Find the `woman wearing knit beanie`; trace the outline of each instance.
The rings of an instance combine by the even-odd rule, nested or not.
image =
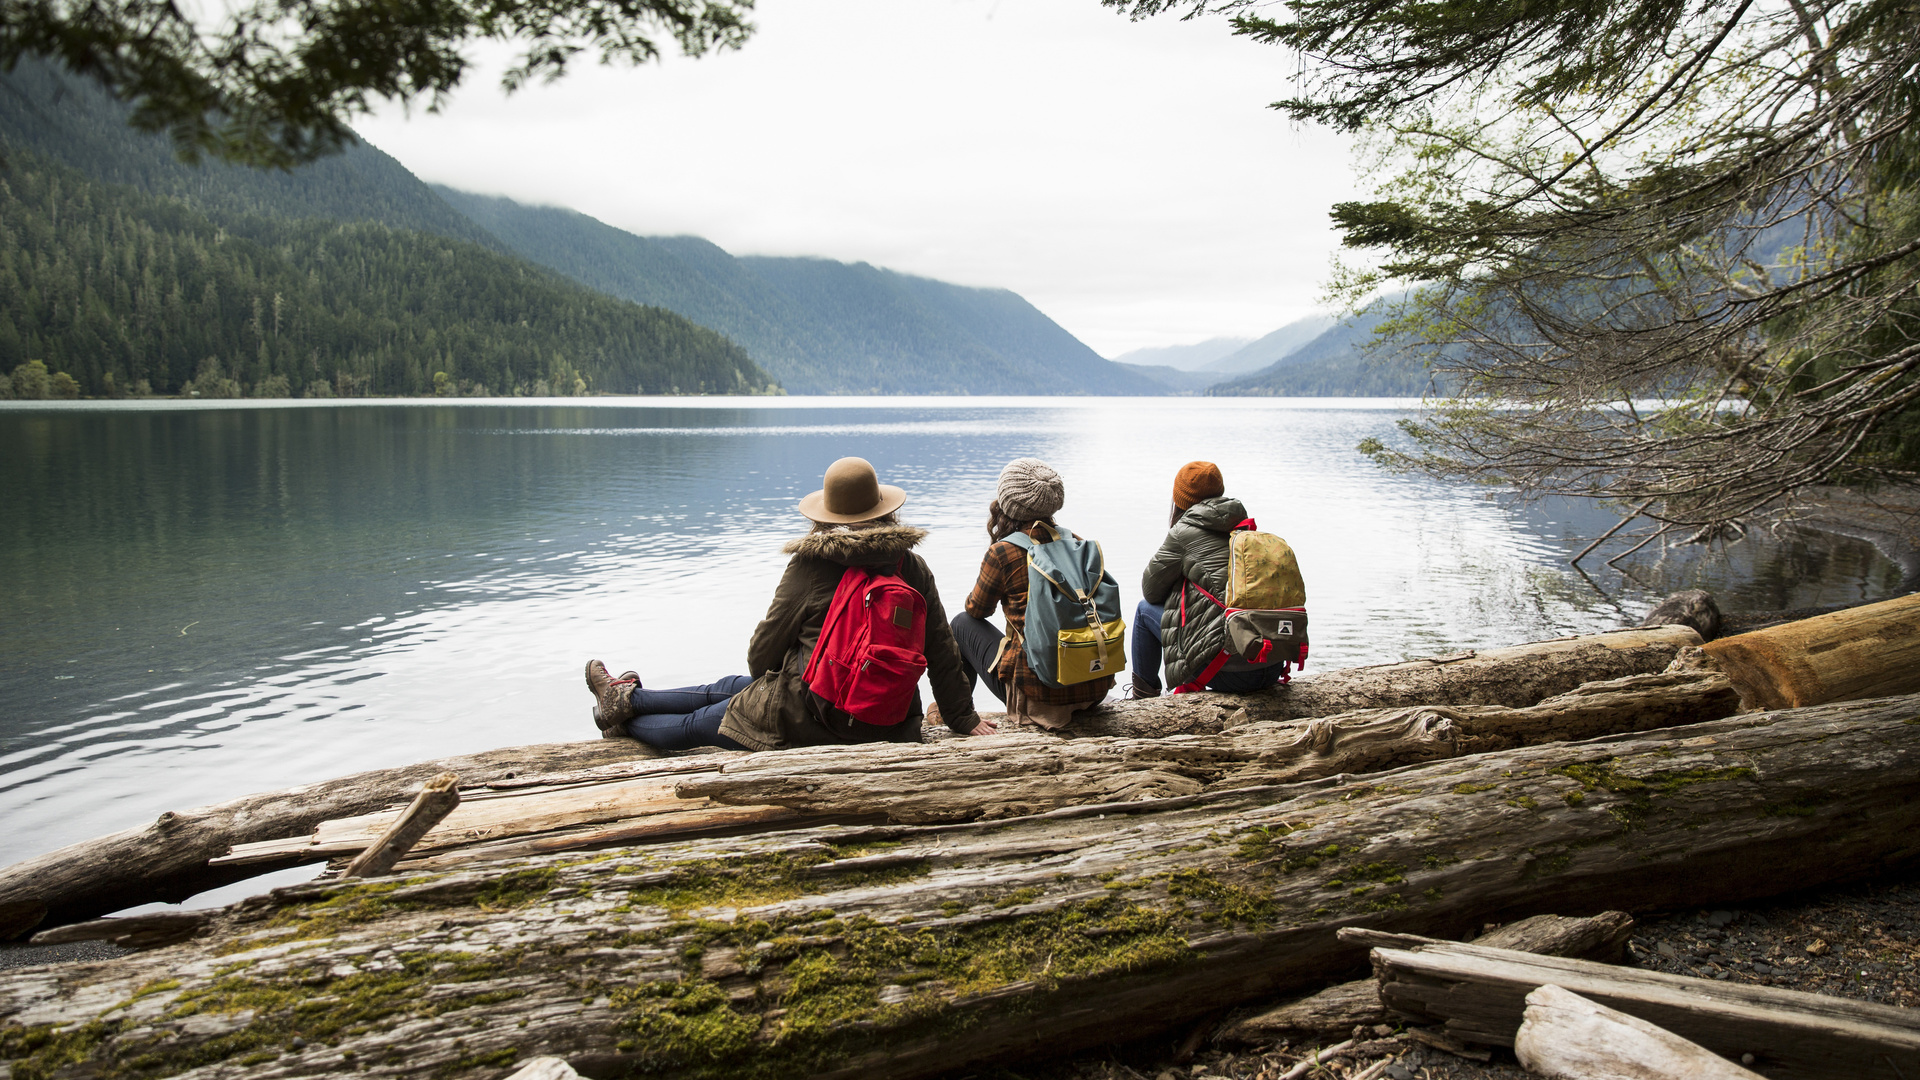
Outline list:
[[[1224,648],[1227,638],[1224,610],[1209,602],[1190,603],[1182,626],[1177,595],[1189,580],[1219,597],[1226,594],[1231,530],[1250,516],[1239,500],[1226,497],[1222,471],[1212,462],[1194,461],[1180,467],[1174,480],[1169,532],[1142,575],[1142,600],[1137,607],[1131,641],[1132,697],[1155,697],[1161,693],[1160,671],[1164,657],[1167,685],[1181,686],[1203,673],[1209,660]],[[1263,689],[1276,683],[1288,668],[1284,662],[1248,670],[1220,671],[1205,685],[1208,690],[1242,693]]]
[[[1064,483],[1057,472],[1038,459],[1022,458],[1009,463],[1000,474],[995,497],[988,507],[988,531],[991,543],[963,611],[953,618],[951,626],[969,676],[981,679],[998,700],[1009,703],[1009,710],[1050,728],[1064,726],[1072,713],[1102,701],[1115,682],[1112,676],[1066,686],[1053,686],[1041,680],[1028,665],[1023,646],[1028,595],[1027,552],[1005,538],[1018,531],[1040,542],[1052,541],[1057,530],[1053,517],[1064,503]],[[999,608],[1006,624],[1005,634],[987,619]]]

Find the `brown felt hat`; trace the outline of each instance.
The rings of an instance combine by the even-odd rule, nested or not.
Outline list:
[[[807,495],[798,504],[799,513],[815,522],[840,524],[861,522],[881,517],[898,509],[905,501],[905,492],[900,487],[879,484],[874,468],[867,460],[857,457],[845,457],[834,462],[825,472],[822,489]]]
[[[1201,501],[1223,495],[1225,490],[1221,472],[1215,464],[1203,461],[1195,461],[1182,466],[1177,473],[1173,488],[1173,505],[1183,511]]]

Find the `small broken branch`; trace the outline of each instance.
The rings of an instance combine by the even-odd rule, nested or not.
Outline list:
[[[347,878],[384,876],[431,829],[443,819],[460,803],[459,776],[453,772],[444,772],[427,781],[419,794],[395,822],[366,849],[349,863],[342,875]]]

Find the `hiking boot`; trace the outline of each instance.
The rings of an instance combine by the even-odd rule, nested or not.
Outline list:
[[[1123,697],[1127,699],[1142,699],[1155,698],[1161,695],[1161,688],[1157,686],[1147,685],[1135,677],[1124,691]]]
[[[588,688],[594,694],[596,703],[592,711],[593,719],[604,737],[626,737],[625,725],[636,714],[632,701],[632,691],[640,685],[637,673],[629,671],[616,678],[610,675],[599,660],[591,660],[586,664],[585,675]]]

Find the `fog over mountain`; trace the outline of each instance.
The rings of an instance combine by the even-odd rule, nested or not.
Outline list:
[[[1133,350],[1114,357],[1115,362],[1133,366],[1164,367],[1182,371],[1194,371],[1202,369],[1252,343],[1254,339],[1238,337],[1216,337],[1192,344],[1154,347]]]
[[[1224,376],[1255,371],[1276,363],[1335,327],[1339,320],[1335,315],[1323,314],[1296,320],[1204,365],[1202,370],[1219,373]]]
[[[1102,357],[1010,290],[961,286],[857,263],[802,257],[736,257],[698,236],[644,237],[571,210],[534,206],[439,186],[439,194],[516,253],[613,296],[665,308],[733,338],[792,393],[1071,394],[1165,394],[1162,384]]]

